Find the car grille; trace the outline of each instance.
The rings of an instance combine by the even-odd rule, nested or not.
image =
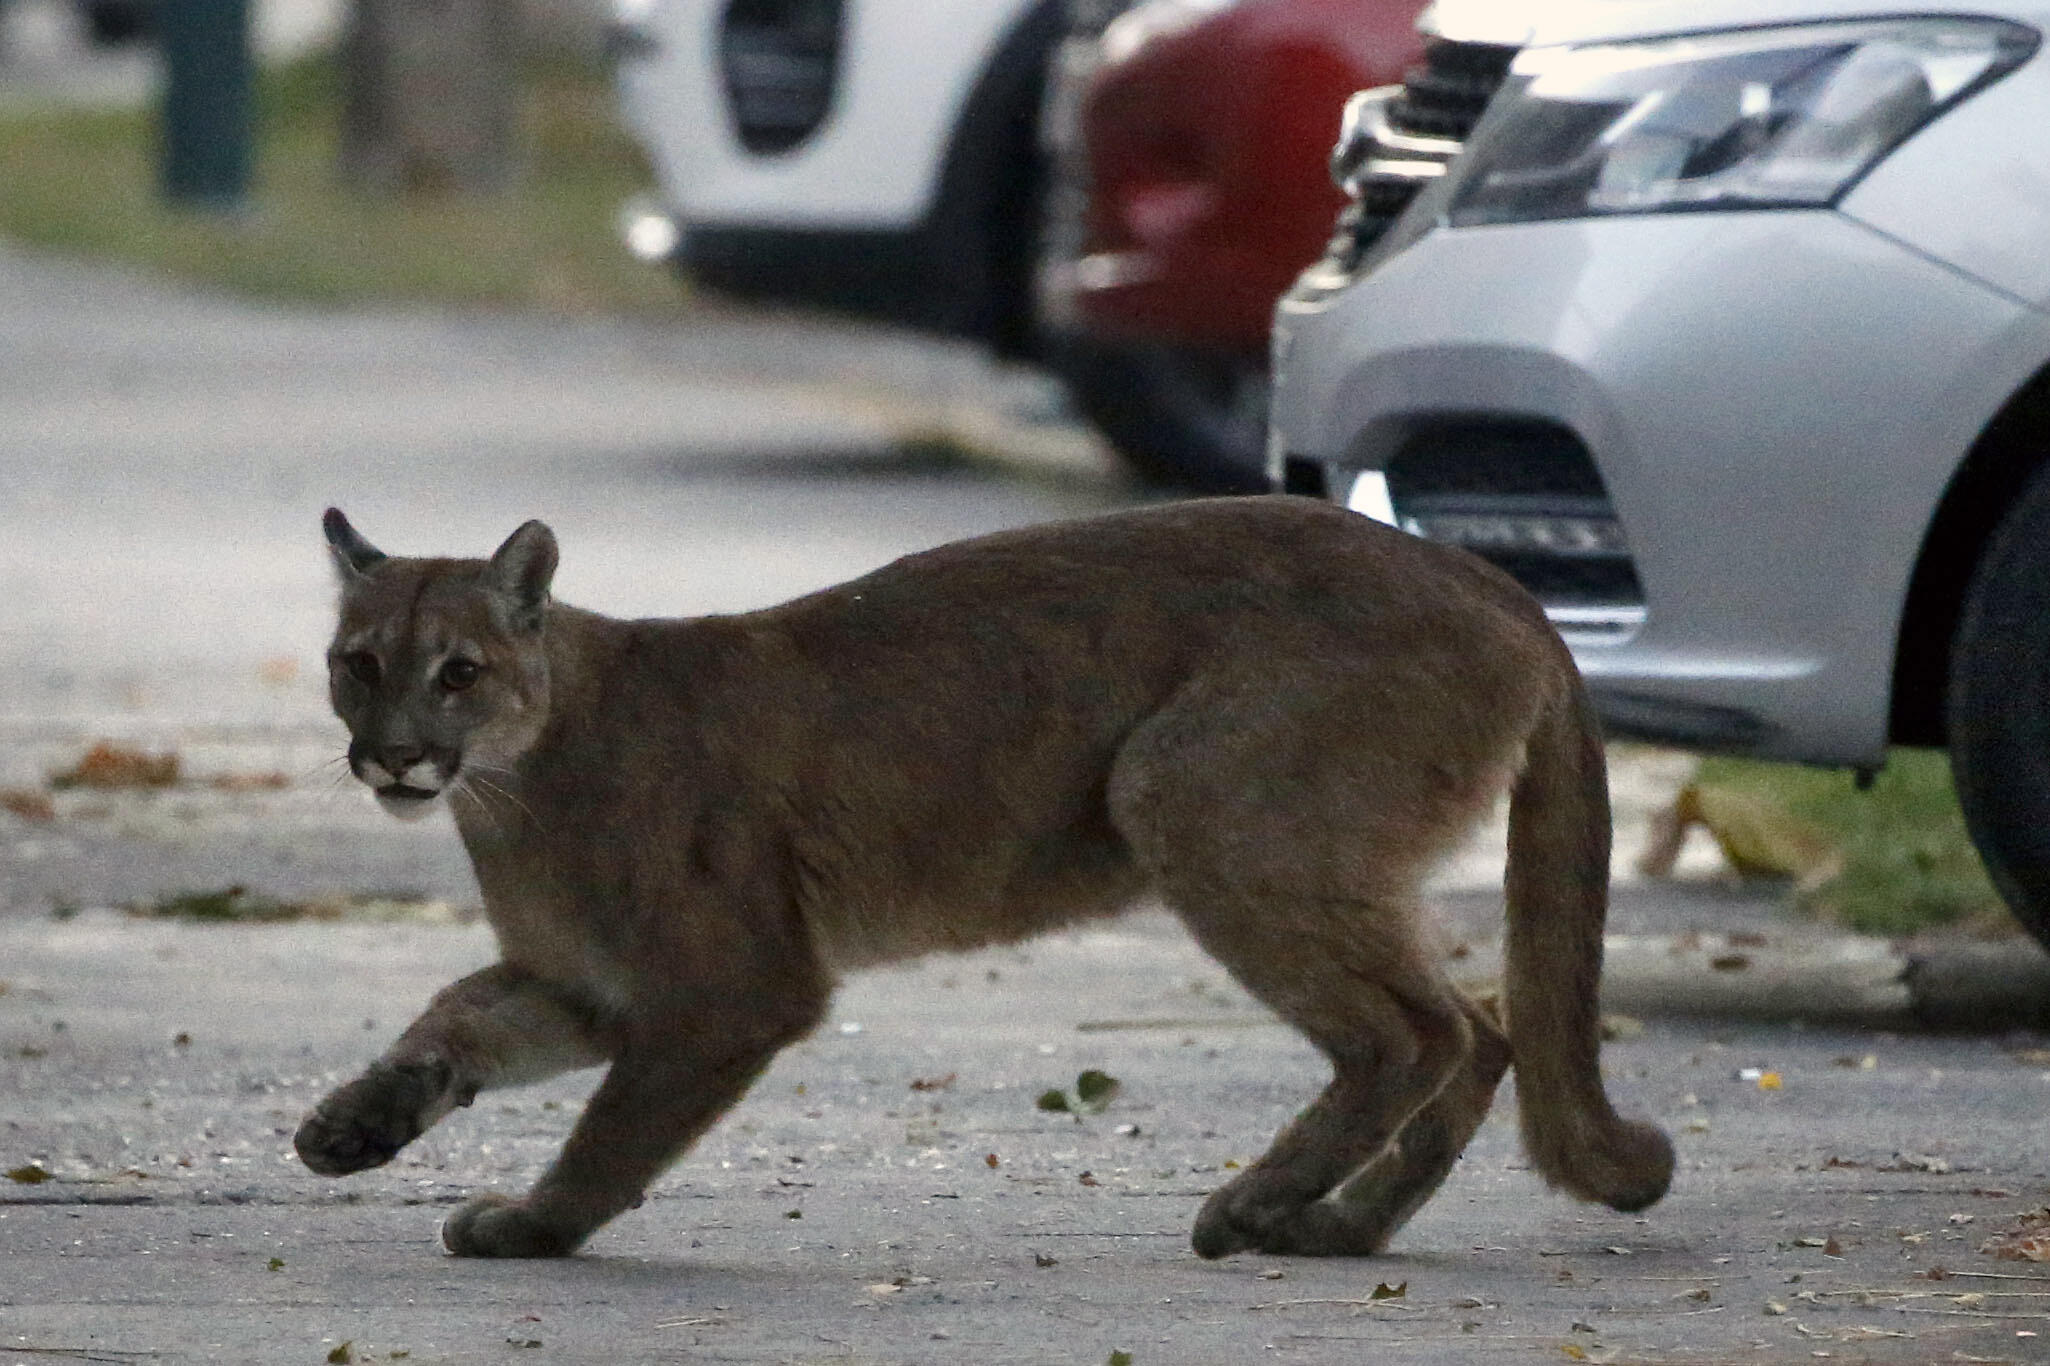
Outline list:
[[[1424,184],[1442,175],[1505,78],[1518,49],[1510,46],[1440,40],[1427,40],[1423,64],[1406,73],[1404,85],[1361,93],[1348,113],[1349,126],[1334,154],[1333,175],[1352,201],[1341,215],[1322,264],[1326,272],[1343,277],[1355,273],[1367,251],[1397,219]]]
[[[764,155],[790,151],[821,127],[831,109],[841,44],[843,0],[737,0],[727,8],[720,31],[719,58],[728,106],[739,141],[748,152]]]

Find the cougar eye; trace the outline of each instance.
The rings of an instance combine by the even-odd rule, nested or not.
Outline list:
[[[439,678],[442,687],[450,691],[461,691],[476,683],[483,667],[474,661],[460,658],[450,658],[441,668]]]
[[[352,651],[340,657],[342,668],[354,679],[365,686],[375,687],[381,679],[381,666],[376,656],[368,651]]]

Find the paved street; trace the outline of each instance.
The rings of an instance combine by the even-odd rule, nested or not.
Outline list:
[[[127,276],[0,250],[0,789],[25,795],[0,817],[0,1173],[0,1361],[742,1361],[1235,1363],[1259,1360],[1933,1361],[2050,1359],[2047,1273],[1980,1248],[2050,1201],[2050,1053],[2035,1034],[1920,1032],[1886,949],[1786,924],[1769,896],[1707,883],[1620,889],[1609,1067],[1619,1098],[1673,1132],[1682,1160],[1672,1197],[1639,1217],[1582,1209],[1543,1192],[1518,1155],[1508,1093],[1450,1183],[1383,1260],[1323,1263],[1252,1257],[1202,1264],[1186,1248],[1195,1207],[1323,1084],[1315,1055],[1250,1003],[1158,913],[1033,945],[867,975],[653,1194],[568,1264],[479,1264],[442,1257],[435,1224],[469,1190],[522,1188],[557,1147],[590,1077],[485,1097],[380,1172],[329,1182],[297,1165],[288,1136],[307,1106],[381,1048],[438,985],[491,957],[450,828],[385,821],[332,766],[342,741],[320,693],[332,589],[317,519],[331,501],[392,551],[484,553],[526,516],[546,517],[563,540],[562,597],[621,614],[734,611],[778,600],[951,537],[1128,503],[1134,496],[1035,378],[883,333],[745,315],[665,329],[412,313],[333,315],[197,297]],[[1482,844],[1443,883],[1456,968],[1478,982],[1489,974],[1497,852]],[[103,739],[180,759],[179,783],[161,790],[49,789],[47,778]],[[1686,760],[1625,749],[1615,765],[1623,850]],[[198,924],[142,914],[184,891],[233,911],[267,897],[282,924]],[[1090,1067],[1123,1081],[1107,1110],[1077,1119],[1034,1104]],[[1781,973],[1789,991],[1731,990]]]

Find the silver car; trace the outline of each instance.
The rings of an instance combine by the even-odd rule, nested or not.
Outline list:
[[[1998,886],[2030,930],[2050,943],[2050,63],[2047,0],[1901,6],[1882,0],[1699,0],[1538,6],[1445,0],[1424,16],[1428,61],[1404,87],[1361,93],[1351,103],[1333,171],[1354,198],[1324,259],[1305,273],[1277,313],[1269,471],[1282,485],[1483,553],[1543,599],[1590,680],[1612,730],[1681,745],[1873,770],[1892,744],[1949,746],[1970,827]]]

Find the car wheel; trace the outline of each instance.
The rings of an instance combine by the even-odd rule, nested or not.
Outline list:
[[[1053,362],[1077,408],[1140,476],[1152,482],[1204,493],[1249,493],[1267,490],[1264,449],[1269,380],[1264,365],[1243,357],[1159,344],[1124,344],[1072,335],[1060,339]]]
[[[1971,837],[1997,890],[2030,934],[2050,948],[2050,467],[2035,474],[1997,529],[1970,582],[1951,653],[1948,704],[1949,745],[1957,790]]]

